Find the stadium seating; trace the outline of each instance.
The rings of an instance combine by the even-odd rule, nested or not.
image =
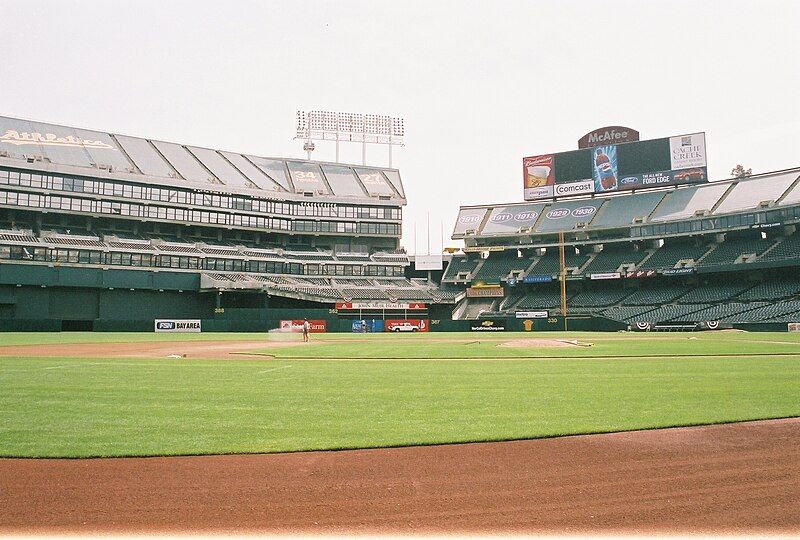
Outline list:
[[[542,290],[540,291],[530,292],[523,297],[515,307],[517,309],[523,310],[552,308],[560,305],[561,300],[560,291]]]
[[[739,322],[742,318],[743,314],[754,309],[762,307],[767,304],[759,302],[760,303],[735,303],[715,305],[676,319],[676,321],[681,322],[713,321],[726,322]]]
[[[455,280],[460,274],[464,274],[468,276],[473,272],[481,261],[481,259],[476,257],[462,257],[454,256],[450,262],[444,275],[443,276],[443,281],[451,280]]]
[[[680,242],[673,242],[664,244],[654,252],[652,256],[642,262],[639,269],[663,269],[674,268],[681,260],[689,260],[698,261],[708,250],[710,246],[704,245],[695,245],[690,243]]]
[[[621,302],[633,292],[629,289],[597,289],[595,290],[588,290],[577,293],[570,301],[570,306],[577,307],[601,307],[610,306]]]
[[[709,304],[692,304],[688,305],[671,305],[661,306],[641,316],[647,322],[660,323],[674,322],[685,319],[687,315],[698,312],[711,306]]]
[[[718,303],[728,300],[750,288],[751,284],[743,283],[745,284],[710,284],[699,286],[693,290],[688,292],[677,299],[678,303],[685,304]]]
[[[782,240],[773,248],[765,253],[760,257],[759,261],[774,261],[797,260],[800,256],[800,233],[797,233]]]
[[[770,303],[749,311],[742,313],[737,316],[737,322],[800,322],[800,301],[786,301],[777,303]]]
[[[775,281],[767,281],[759,284],[750,289],[743,292],[737,296],[737,300],[746,301],[773,301],[791,297],[800,294],[800,281],[789,281],[777,280]]]
[[[547,274],[552,275],[560,273],[560,257],[558,248],[548,248],[545,254],[539,258],[535,265],[527,272],[530,274]],[[572,250],[567,249],[565,252],[565,266],[568,268],[579,268],[586,263],[588,256],[576,253]]]
[[[594,273],[616,272],[623,265],[637,264],[644,258],[645,254],[631,249],[616,249],[609,247],[595,254],[594,258],[584,267],[582,272],[587,275]]]
[[[473,277],[473,281],[484,281],[490,283],[498,283],[506,278],[511,271],[523,272],[531,263],[530,259],[525,259],[502,253],[491,254],[483,263]]]
[[[743,255],[759,255],[775,243],[774,240],[759,237],[749,238],[729,238],[715,247],[704,256],[700,264],[705,267],[720,265],[728,265],[737,263]]]
[[[658,306],[620,306],[606,309],[602,312],[602,316],[612,319],[625,322],[634,322],[642,320],[648,321],[646,313],[654,310]]]
[[[653,287],[643,287],[636,291],[626,298],[625,305],[635,306],[644,305],[642,306],[661,305],[671,303],[675,301],[678,297],[687,292],[687,287],[676,285],[675,286]]]

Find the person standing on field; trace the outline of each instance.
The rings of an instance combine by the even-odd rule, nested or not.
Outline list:
[[[303,327],[302,325],[303,340],[304,342],[308,342],[309,340],[310,324],[308,320],[304,318]]]

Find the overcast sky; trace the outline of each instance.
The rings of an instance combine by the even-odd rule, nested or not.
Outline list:
[[[413,253],[415,222],[419,235],[417,252],[427,251],[426,228],[430,213],[432,251],[438,251],[440,223],[444,226],[445,245],[459,245],[448,239],[459,205],[522,201],[522,156],[577,148],[577,138],[598,126],[623,125],[640,130],[642,140],[705,130],[711,178],[724,179],[738,162],[759,172],[799,166],[800,1],[666,1],[392,2],[364,1],[209,2],[135,1],[57,2],[2,0],[0,16],[0,114],[268,156],[303,157],[302,142],[293,140],[296,108],[399,115],[405,117],[406,146],[395,151],[394,165],[400,168],[409,202],[405,212],[403,244]],[[387,165],[385,146],[368,150],[368,164]],[[334,160],[334,146],[319,143],[314,159]],[[360,163],[360,145],[342,151],[345,161]]]

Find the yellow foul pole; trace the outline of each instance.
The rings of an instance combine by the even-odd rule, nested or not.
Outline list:
[[[565,256],[564,233],[560,231],[559,236],[560,273],[560,287],[561,307],[561,311],[564,318],[564,330],[567,331],[567,313],[566,290],[566,273]]]

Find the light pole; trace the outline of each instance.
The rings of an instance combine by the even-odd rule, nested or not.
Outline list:
[[[327,111],[306,111],[298,110],[296,114],[297,126],[295,139],[304,140],[304,149],[307,153],[309,161],[314,147],[313,141],[335,141],[336,155],[336,162],[339,162],[340,154],[339,150],[340,142],[348,142],[361,143],[362,165],[366,166],[366,156],[367,144],[389,145],[389,167],[392,167],[392,146],[404,146],[404,118],[387,115],[381,115]]]

